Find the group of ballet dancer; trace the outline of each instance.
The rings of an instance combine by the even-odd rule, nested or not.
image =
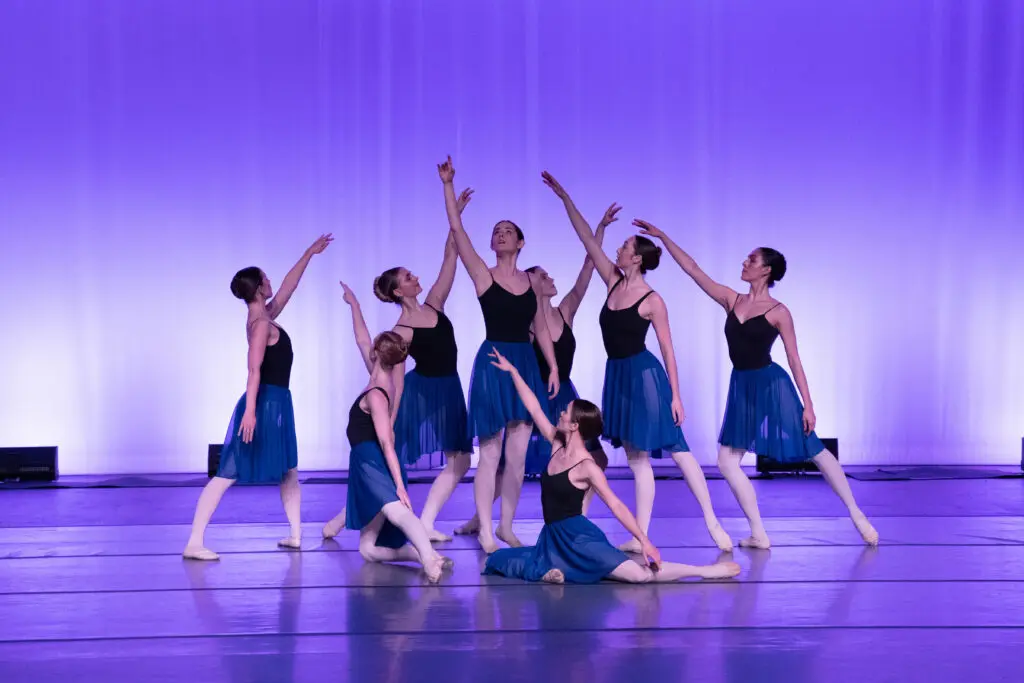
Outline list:
[[[359,531],[359,552],[368,562],[418,562],[434,584],[452,564],[431,545],[452,539],[435,528],[438,513],[469,468],[474,440],[480,448],[474,483],[476,516],[455,533],[476,533],[487,558],[484,572],[533,581],[587,583],[607,579],[629,582],[672,581],[685,577],[724,578],[741,571],[734,561],[698,566],[664,562],[648,536],[656,490],[650,459],[671,455],[701,508],[708,531],[720,551],[732,551],[733,543],[716,518],[705,478],[681,431],[684,414],[666,305],[644,277],[658,266],[662,251],[650,238],[658,239],[686,274],[726,312],[725,335],[733,367],[719,440],[718,465],[750,524],[750,535],[740,546],[769,549],[753,486],[739,464],[747,451],[782,462],[813,461],[848,509],[852,521],[866,543],[878,544],[878,534],[858,506],[840,464],[816,436],[813,404],[799,355],[791,312],[769,293],[786,272],[786,261],[780,252],[764,247],[753,250],[743,262],[741,278],[750,287],[744,295],[713,280],[663,231],[640,218],[633,221],[640,233],[626,238],[611,260],[602,249],[603,234],[622,208],[613,203],[593,231],[566,191],[548,172],[541,178],[562,202],[587,255],[574,287],[555,306],[556,286],[543,267],[517,268],[525,234],[511,220],[494,225],[490,245],[497,263],[491,268],[476,251],[461,219],[473,190],[456,195],[451,157],[439,166],[449,227],[440,274],[421,304],[419,279],[404,266],[385,270],[373,283],[375,296],[402,309],[394,328],[371,338],[354,293],[342,282],[357,343],[370,379],[349,410],[347,434],[351,447],[346,507],[322,529],[327,539],[346,528]],[[254,266],[237,272],[230,286],[233,294],[247,303],[248,382],[230,421],[218,472],[201,492],[184,558],[218,560],[204,544],[205,529],[224,492],[235,482],[278,482],[290,532],[278,545],[299,550],[301,539],[297,449],[289,380],[293,356],[289,335],[276,322],[313,256],[324,251],[334,238],[321,235],[286,276],[275,297],[266,273]],[[595,269],[608,289],[599,322],[607,359],[601,406],[579,397],[570,379],[576,343],[572,325]],[[473,281],[485,321],[486,337],[474,359],[467,406],[457,368],[457,348],[453,324],[444,311],[459,259]],[[524,547],[513,532],[513,521],[525,472],[540,475],[544,526],[535,545]],[[635,480],[636,516],[613,494],[603,473],[608,463],[599,439],[624,448]],[[443,451],[446,465],[432,485],[420,517],[414,515],[407,491],[406,465]],[[595,492],[634,538],[617,549],[585,515]],[[771,357],[771,346],[780,335],[796,382]],[[646,348],[646,334],[653,323],[665,366]],[[500,497],[500,519],[495,533],[491,506]],[[405,364],[411,355],[416,366],[406,373]]]

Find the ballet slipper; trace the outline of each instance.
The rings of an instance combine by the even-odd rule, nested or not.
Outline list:
[[[564,573],[559,569],[555,568],[550,570],[544,574],[541,580],[543,582],[553,584],[563,584],[565,580]]]
[[[191,560],[206,561],[216,561],[220,559],[218,554],[204,547],[187,547],[183,553],[183,558]]]
[[[443,543],[450,542],[454,539],[452,537],[432,528],[427,528],[428,539],[433,543]]]
[[[726,562],[720,562],[702,569],[700,574],[703,579],[719,579],[732,578],[738,575],[741,571],[740,565],[734,562],[728,561]]]
[[[504,542],[509,546],[515,548],[522,547],[523,545],[521,541],[517,537],[512,530],[504,530],[499,527],[496,533],[497,538]]]
[[[708,531],[719,550],[726,553],[733,551],[733,543],[727,532],[721,526],[717,521],[708,525]]]
[[[746,539],[741,540],[739,543],[740,547],[767,550],[771,547],[770,541],[767,536],[759,537],[755,536],[751,536]]]
[[[297,550],[301,549],[301,539],[294,537],[288,537],[278,541],[278,547]]]
[[[873,547],[878,545],[879,541],[879,535],[877,531],[869,521],[865,515],[862,514],[850,517],[865,543]]]

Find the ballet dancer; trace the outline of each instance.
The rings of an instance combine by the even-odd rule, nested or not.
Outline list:
[[[557,307],[550,304],[550,299],[558,294],[553,278],[540,266],[527,267],[526,272],[536,276],[540,290],[547,299],[547,305],[543,307],[543,316],[548,326],[559,371],[560,387],[559,392],[549,403],[549,421],[557,422],[560,413],[578,394],[570,378],[577,342],[573,330],[574,318],[589,286],[594,270],[593,260],[587,256],[572,290],[564,297]],[[546,468],[547,462],[551,455],[551,446],[533,427],[525,460],[525,476],[539,476]],[[594,235],[600,245],[603,241],[605,228],[617,219],[616,215],[621,208],[614,203],[606,211]],[[549,375],[550,369],[535,335],[532,335],[534,351],[542,378]],[[455,530],[455,534],[464,535],[479,533],[479,518],[475,514],[472,519]],[[589,445],[595,457],[599,459],[606,457],[598,442]],[[503,473],[500,465],[496,480],[496,489],[500,489]],[[584,500],[584,511],[588,509],[593,493],[592,489]]]
[[[552,444],[553,454],[541,478],[541,497],[545,523],[535,546],[499,549],[487,558],[484,573],[528,580],[555,583],[595,583],[605,578],[628,583],[669,582],[689,577],[728,578],[738,575],[741,569],[734,561],[705,566],[695,566],[661,561],[660,554],[624,504],[611,491],[601,467],[593,458],[585,442],[601,436],[603,423],[601,412],[591,401],[575,398],[560,414],[557,426],[552,425],[533,392],[514,366],[495,349],[491,354],[494,366],[510,375],[517,391],[543,437]],[[622,525],[633,535],[640,549],[642,564],[633,561],[622,551],[612,546],[602,531],[582,514],[583,497],[589,489],[595,490]]]
[[[786,273],[786,261],[782,254],[765,246],[751,252],[742,265],[741,279],[749,285],[748,293],[743,295],[711,279],[696,262],[660,229],[637,218],[633,224],[644,234],[660,240],[680,267],[711,298],[726,310],[725,336],[733,366],[724,418],[719,438],[718,465],[750,523],[751,537],[739,542],[742,546],[768,549],[771,543],[761,520],[754,488],[739,464],[747,451],[782,462],[813,461],[833,489],[847,507],[852,521],[867,544],[878,545],[878,533],[857,505],[846,477],[836,458],[824,446],[814,431],[816,419],[807,381],[799,355],[792,314],[768,292]],[[772,361],[771,348],[780,335],[800,394],[784,369]]]
[[[469,434],[479,440],[480,455],[474,482],[475,504],[480,523],[478,538],[487,554],[498,548],[493,529],[491,510],[494,499],[497,470],[501,454],[503,432],[506,437],[506,465],[500,488],[501,510],[497,537],[512,547],[521,546],[512,529],[524,475],[525,456],[532,429],[530,418],[507,375],[497,370],[489,361],[490,348],[496,347],[515,362],[529,384],[544,396],[544,386],[530,340],[531,324],[550,369],[547,384],[547,395],[556,397],[560,388],[559,372],[548,327],[543,317],[545,303],[535,277],[516,268],[518,256],[525,243],[522,231],[512,221],[499,221],[492,230],[491,247],[497,258],[496,266],[490,269],[477,253],[463,226],[453,184],[454,168],[449,158],[437,168],[443,184],[447,215],[460,257],[475,286],[485,323],[486,337],[475,358],[469,393]]]
[[[369,382],[351,406],[346,434],[351,446],[346,511],[346,528],[360,531],[359,548],[361,556],[368,562],[419,562],[430,583],[438,583],[444,570],[452,565],[452,561],[441,556],[433,549],[426,529],[412,511],[406,488],[407,482],[406,472],[395,450],[391,414],[391,397],[394,393],[394,368],[404,361],[408,352],[408,343],[394,331],[384,331],[374,339],[370,355],[372,366]]]
[[[297,451],[294,415],[289,383],[294,351],[288,333],[274,322],[288,303],[312,257],[323,252],[334,238],[331,234],[324,234],[312,244],[285,277],[276,296],[265,273],[259,267],[248,267],[237,272],[231,282],[231,293],[247,304],[248,375],[246,391],[236,404],[221,454],[217,475],[204,487],[197,504],[190,536],[183,554],[186,559],[215,561],[220,557],[204,545],[205,530],[225,491],[235,482],[280,482],[282,501],[290,528],[289,536],[279,541],[278,546],[293,549],[301,548],[300,491],[297,470]]]
[[[409,345],[409,354],[416,362],[415,368],[405,373],[405,362],[395,366],[395,403],[398,409],[393,412],[396,452],[404,465],[411,465],[424,455],[443,452],[446,459],[445,467],[432,484],[420,518],[433,542],[447,542],[452,538],[434,529],[436,517],[470,467],[471,442],[468,436],[466,403],[457,369],[457,346],[452,323],[444,312],[444,305],[450,293],[456,270],[458,257],[453,234],[449,231],[440,273],[422,305],[417,298],[423,290],[416,276],[405,267],[395,267],[385,271],[374,280],[374,294],[382,301],[400,306],[401,312],[394,329]],[[358,301],[343,282],[344,300],[351,306],[357,342],[368,370],[372,369],[369,352],[370,340]],[[333,538],[345,525],[344,512],[324,526],[324,538]],[[467,189],[458,197],[460,213],[471,200],[472,190]]]
[[[624,447],[634,476],[637,507],[636,517],[641,528],[646,534],[650,525],[655,494],[654,473],[648,457],[661,458],[663,450],[670,452],[702,510],[709,533],[721,551],[731,551],[732,542],[715,515],[703,471],[690,451],[680,427],[685,415],[680,396],[676,362],[665,301],[645,282],[644,275],[658,266],[662,250],[644,236],[631,236],[619,247],[614,264],[595,241],[587,223],[566,191],[548,172],[541,177],[563,202],[571,222],[608,289],[607,299],[598,317],[607,356],[602,402],[604,417],[604,438],[617,448]],[[665,363],[665,368],[646,347],[645,337],[652,322]],[[638,554],[641,547],[635,539],[621,548]]]

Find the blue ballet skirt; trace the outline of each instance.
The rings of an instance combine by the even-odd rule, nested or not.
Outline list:
[[[824,445],[814,432],[804,435],[802,418],[804,409],[796,389],[788,373],[779,365],[774,363],[755,370],[732,370],[724,419],[719,438],[720,445],[758,454],[779,462],[796,462],[809,460],[825,450]]]
[[[353,447],[350,454],[347,495],[346,529],[361,530],[373,521],[385,505],[399,500],[395,483],[386,463],[385,457],[379,445],[374,441],[364,441]],[[407,542],[407,538],[400,528],[385,520],[376,542],[377,547],[400,548]],[[403,465],[401,472],[403,484],[407,485],[407,476]]]
[[[564,573],[566,582],[584,584],[596,583],[606,577],[621,564],[629,560],[627,555],[610,544],[602,531],[582,514],[544,525],[535,545],[517,548],[502,548],[488,556],[483,573],[537,582],[551,569],[559,569]]]
[[[414,369],[406,373],[404,387],[394,427],[396,451],[400,460],[407,465],[412,465],[424,455],[448,452],[471,453],[472,443],[467,430],[467,410],[461,382],[457,374],[439,377],[422,376]]]
[[[244,393],[237,403],[230,421],[221,453],[217,476],[235,480],[241,483],[280,483],[289,470],[297,468],[298,461],[295,423],[291,394],[288,388],[262,383],[258,389],[255,412],[256,424],[252,441],[244,443],[239,431],[246,407],[246,397]]]
[[[548,407],[546,383],[541,377],[532,344],[525,342],[497,342],[485,340],[475,357],[469,391],[469,436],[479,441],[493,436],[513,421],[532,421],[516,390],[510,375],[491,364],[494,359],[488,354],[495,348],[515,366],[521,376],[537,397],[545,411]]]
[[[602,437],[616,448],[627,445],[637,450],[647,451],[652,458],[663,458],[663,452],[690,452],[680,427],[674,423],[671,407],[672,392],[668,377],[662,365],[650,351],[646,349],[636,355],[620,359],[607,359],[602,400],[604,429]]]
[[[547,467],[552,453],[551,443],[541,435],[539,431],[535,428],[532,433],[526,457],[525,475],[539,476]],[[562,380],[559,392],[554,398],[549,400],[549,407],[546,415],[553,425],[557,425],[561,412],[565,410],[573,400],[580,396],[570,380]]]

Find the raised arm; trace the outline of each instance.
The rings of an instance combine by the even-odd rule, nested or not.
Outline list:
[[[551,442],[555,439],[556,430],[545,414],[536,396],[514,366],[494,348],[489,355],[493,358],[492,365],[510,374],[519,396],[531,417],[536,428],[544,438]]]
[[[559,309],[566,322],[571,326],[575,316],[589,286],[595,267],[593,259],[588,254],[586,257],[576,282],[570,291],[559,304]],[[609,224],[617,220],[616,215],[621,207],[613,203],[606,211],[595,232],[594,237],[599,247],[603,245],[605,229]]]
[[[443,310],[446,301],[450,293],[456,272],[458,257],[458,249],[456,245],[454,232],[449,230],[445,245],[444,255],[441,268],[437,279],[425,298],[426,303],[438,310]],[[473,189],[466,189],[459,196],[457,201],[460,215],[470,200],[473,193]]]
[[[393,367],[392,372],[392,379],[395,389],[395,397],[391,405],[391,423],[393,428],[397,417],[398,410],[404,389],[404,382],[406,363],[403,359],[403,362]]]
[[[728,310],[735,299],[737,293],[730,288],[717,282],[711,278],[699,267],[694,259],[671,240],[662,230],[643,220],[635,219],[633,225],[641,228],[641,233],[661,240],[669,253],[686,274],[690,276],[701,289],[711,298]]]
[[[541,294],[534,275],[530,272],[529,276],[531,285],[536,295],[538,303],[532,325],[535,339],[550,369],[547,381],[547,386],[549,393],[549,398],[554,398],[560,390],[560,384],[559,371],[549,328],[545,319],[544,312],[550,304],[548,297]]]
[[[474,283],[478,295],[482,294],[493,282],[487,265],[481,258],[474,248],[471,241],[462,224],[461,213],[455,193],[453,182],[455,172],[449,155],[446,162],[438,165],[438,171],[443,183],[446,209],[451,231],[454,235],[459,256]]]
[[[395,483],[399,499],[407,508],[412,509],[402,478],[401,469],[394,445],[394,436],[389,409],[388,400],[382,392],[375,389],[369,392],[364,399],[371,416],[376,434],[380,443],[388,469]]]
[[[267,303],[267,313],[272,320],[277,318],[283,310],[297,287],[302,276],[312,256],[323,252],[333,239],[332,233],[320,236],[306,251],[285,277],[273,299]]]
[[[563,202],[571,222],[586,250],[588,255],[592,260],[599,274],[606,284],[610,286],[616,278],[617,270],[614,264],[603,251],[601,245],[595,238],[588,224],[573,202],[564,188],[546,171],[541,174],[544,182]]]
[[[778,305],[775,309],[771,310],[768,316],[771,323],[779,329],[786,353],[789,366],[796,384],[804,403],[803,424],[805,433],[809,433],[815,429],[816,419],[809,387],[799,354],[793,318],[789,310],[783,305]]]
[[[264,317],[252,322],[248,338],[249,345],[247,359],[248,370],[246,390],[246,402],[242,420],[238,432],[242,437],[244,444],[252,441],[256,423],[255,410],[261,375],[260,369],[263,361],[270,334],[270,321]]]
[[[685,415],[680,396],[677,366],[674,351],[673,343],[666,306],[659,294],[653,292],[641,305],[641,315],[650,319],[653,323],[672,391],[671,407],[674,421],[676,425],[680,425],[684,419]],[[645,313],[644,308],[648,308]]]
[[[627,506],[612,491],[602,470],[594,461],[587,460],[578,466],[579,474],[592,488],[607,506],[612,513],[623,526],[628,531],[640,542],[643,556],[656,566],[661,562],[660,553],[642,530]]]
[[[372,371],[373,363],[370,358],[372,346],[372,340],[362,314],[360,305],[352,290],[343,282],[339,282],[344,292],[343,299],[350,307],[355,340],[368,373]]]

